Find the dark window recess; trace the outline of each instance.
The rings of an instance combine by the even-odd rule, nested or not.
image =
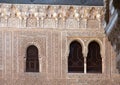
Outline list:
[[[26,57],[27,55],[26,60],[26,72],[39,72],[39,65],[38,54],[38,50],[36,46],[32,45],[27,48],[27,52]]]
[[[74,73],[83,73],[84,71],[84,60],[82,52],[82,47],[80,43],[76,41],[73,41],[70,45],[70,49],[69,47],[70,50],[68,60],[68,72],[71,73],[71,72]]]
[[[88,48],[88,52],[89,50],[87,57],[87,72],[90,73],[102,73],[102,60],[100,52],[100,47],[98,43],[94,41],[93,41],[89,44]]]

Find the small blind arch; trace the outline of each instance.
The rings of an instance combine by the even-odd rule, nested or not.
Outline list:
[[[70,52],[69,50],[68,63],[68,72],[71,73],[83,73],[84,71],[84,60],[82,52],[82,46],[81,45],[78,41],[74,40],[76,41],[72,41],[70,44],[69,48]]]
[[[95,41],[93,41],[89,43],[88,48],[87,61],[87,72],[90,73],[102,73],[102,59],[100,51],[101,50],[100,45]]]
[[[38,49],[35,45],[31,45],[27,47],[26,54],[26,72],[39,72],[39,64],[38,53]]]

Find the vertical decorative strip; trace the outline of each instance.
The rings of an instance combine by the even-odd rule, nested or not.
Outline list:
[[[12,68],[11,70],[12,66],[11,62],[12,54],[12,48],[11,50],[12,46],[12,33],[10,31],[6,31],[5,34],[5,64],[6,62],[5,67],[5,72],[6,76],[5,74],[6,78],[12,79],[11,78],[12,74],[11,76],[12,73],[11,72]]]

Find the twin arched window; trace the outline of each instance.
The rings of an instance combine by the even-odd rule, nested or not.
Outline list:
[[[95,41],[93,41],[89,44],[88,49],[87,60],[86,58],[87,62],[84,62],[84,58],[82,52],[82,48],[81,44],[77,41],[73,41],[72,43],[71,41],[70,47],[70,51],[68,59],[68,72],[77,73],[75,72],[83,73],[84,71],[85,65],[87,65],[87,66],[86,68],[88,73],[102,73],[102,60],[100,52],[100,48],[99,44]]]
[[[86,64],[87,65],[87,69],[86,67],[88,73],[102,73],[102,60],[100,52],[100,48],[99,44],[95,41],[93,41],[89,44],[88,49],[87,60],[86,58],[87,62],[85,63],[84,61],[84,57],[82,53],[82,48],[81,44],[77,41],[73,41],[72,43],[71,41],[70,47],[70,51],[68,59],[68,72],[77,73],[75,72],[79,73],[83,73],[84,72],[85,64]],[[26,72],[39,72],[39,65],[38,52],[38,48],[36,46],[32,45],[31,45],[27,48],[26,53]]]
[[[26,55],[26,72],[39,72],[39,65],[38,52],[38,48],[36,46],[32,45],[31,45],[27,48]]]

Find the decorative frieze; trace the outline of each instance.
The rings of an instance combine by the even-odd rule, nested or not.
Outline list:
[[[100,23],[104,20],[104,16],[105,10],[104,6],[79,6],[61,5],[63,6],[55,5],[35,5],[23,4],[19,5],[15,4],[1,4],[0,7],[0,27],[11,27],[13,26],[18,28],[31,27],[51,28],[71,28],[83,28],[87,27],[90,28],[87,25],[87,21],[90,20],[95,20],[99,21],[96,23]],[[85,26],[82,24],[81,24],[83,20],[84,22],[82,23],[86,23]],[[61,20],[63,20],[63,23],[60,23]],[[63,24],[63,26],[59,26],[62,24]]]
[[[79,32],[75,31],[73,32],[67,32],[67,36],[69,37],[70,36],[77,37],[81,36],[82,37],[88,37],[86,36],[93,37],[104,37],[106,35],[102,33],[105,33],[101,31],[102,32],[98,31],[93,32],[95,31],[90,31],[82,32],[84,31]]]

